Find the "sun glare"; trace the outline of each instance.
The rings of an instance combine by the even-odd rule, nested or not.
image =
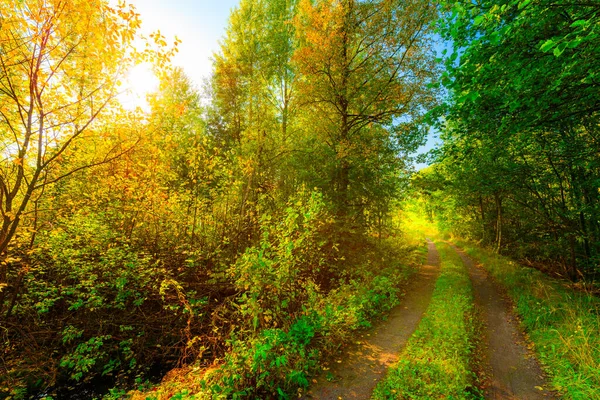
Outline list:
[[[150,93],[154,91],[158,88],[159,82],[150,65],[146,63],[137,65],[130,70],[123,83],[123,92],[119,95],[119,99],[122,105],[127,109],[133,110],[139,107],[146,111],[148,111],[149,106],[146,97]]]

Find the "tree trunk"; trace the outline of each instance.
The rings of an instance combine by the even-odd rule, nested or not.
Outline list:
[[[503,221],[502,202],[502,198],[499,194],[495,194],[496,210],[497,214],[496,225],[496,252],[499,253],[502,245],[502,233]]]
[[[482,196],[479,196],[479,203],[481,219],[482,238],[481,239],[483,243],[485,243],[486,237],[485,215],[485,213]]]
[[[570,265],[569,277],[572,281],[576,281],[578,273],[577,272],[576,249],[576,244],[575,235],[571,234],[570,236],[569,234],[570,250],[570,256],[571,260]]]

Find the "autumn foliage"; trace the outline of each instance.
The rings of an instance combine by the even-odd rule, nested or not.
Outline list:
[[[243,0],[233,12],[206,92],[199,92],[184,74],[168,62],[177,48],[158,32],[145,39],[148,45],[139,50],[141,18],[130,5],[103,1],[11,0],[0,12],[0,136],[3,158],[0,164],[0,394],[17,398],[42,395],[66,397],[98,387],[116,398],[131,388],[144,389],[174,366],[202,372],[187,388],[203,394],[229,396],[286,396],[306,387],[322,356],[397,302],[397,285],[405,279],[412,254],[410,246],[400,251],[390,211],[408,174],[408,153],[423,140],[423,114],[435,104],[435,89],[430,84],[436,75],[431,33],[436,8],[428,2],[368,1],[314,2]],[[158,91],[148,97],[149,111],[124,109],[116,99],[125,73],[138,62],[151,62],[161,81]]]

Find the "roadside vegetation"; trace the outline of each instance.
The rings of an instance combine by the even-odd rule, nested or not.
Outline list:
[[[146,391],[132,393],[134,399],[181,399],[227,398],[238,399],[251,397],[268,398],[295,398],[307,388],[312,376],[320,370],[320,363],[333,357],[345,343],[351,342],[357,331],[370,327],[372,322],[384,316],[391,308],[399,303],[399,286],[409,278],[415,264],[423,261],[422,244],[417,245],[390,238],[382,242],[370,241],[350,252],[353,261],[345,277],[335,281],[335,287],[328,292],[321,290],[314,280],[301,278],[303,274],[289,262],[281,264],[290,243],[264,243],[259,248],[247,250],[247,257],[254,261],[246,266],[261,265],[256,258],[262,251],[261,260],[267,265],[277,265],[278,270],[296,270],[296,275],[266,280],[255,272],[245,278],[256,280],[231,311],[230,318],[236,322],[237,327],[228,340],[226,355],[209,368],[198,364],[176,371],[161,385]],[[282,280],[295,287],[284,287]],[[261,286],[259,282],[268,282],[268,287]],[[286,236],[268,235],[273,238]],[[309,241],[303,240],[305,246]]]
[[[212,74],[201,90],[171,60],[178,50],[179,39],[141,32],[142,18],[126,1],[90,0],[3,0],[0,12],[0,359],[0,397],[94,398],[112,388],[113,398],[168,376],[179,378],[178,371],[212,371],[193,381],[201,392],[223,397],[298,395],[296,389],[306,387],[323,353],[335,351],[356,330],[367,326],[398,302],[398,287],[408,276],[414,247],[398,242],[392,216],[395,203],[406,194],[413,153],[426,138],[425,114],[439,103],[434,83],[440,67],[433,47],[437,7],[428,1],[240,0],[233,10],[215,55]],[[118,99],[129,69],[141,63],[149,63],[159,79],[159,87],[147,97],[148,107],[128,111]]]
[[[600,65],[600,6],[596,3],[578,3],[541,0],[480,0],[441,1],[447,11],[439,22],[439,33],[454,46],[447,51],[446,66],[441,81],[449,91],[436,115],[442,143],[436,153],[435,164],[419,172],[413,182],[427,200],[429,214],[442,230],[477,241],[500,252],[572,281],[597,281],[600,274],[600,117],[600,97],[598,88]]]
[[[512,260],[476,246],[469,242],[457,242],[471,256],[482,264],[500,284],[504,286],[514,303],[516,311],[541,363],[549,375],[551,386],[566,399],[587,399],[600,398],[600,298],[583,290],[576,290],[559,280],[553,279],[535,269],[523,266]]]
[[[389,370],[386,378],[379,383],[373,394],[372,399],[455,398],[479,398],[476,386],[476,377],[472,370],[471,360],[473,359],[475,327],[473,295],[469,275],[458,254],[443,242],[435,242],[441,256],[441,274],[437,281],[431,302],[417,329],[401,354],[399,362]]]

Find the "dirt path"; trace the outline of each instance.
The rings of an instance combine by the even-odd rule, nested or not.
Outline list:
[[[485,399],[526,399],[531,400],[552,398],[551,392],[545,389],[545,379],[542,371],[532,352],[527,349],[525,339],[517,321],[511,311],[511,306],[509,302],[484,270],[475,266],[473,260],[466,255],[463,251],[453,246],[468,269],[472,281],[476,306],[480,310],[485,328],[485,333],[483,355],[484,368],[489,380],[485,385]]]
[[[417,326],[430,301],[436,279],[439,273],[439,256],[434,244],[428,240],[428,256],[427,263],[412,277],[410,282],[405,289],[405,294],[400,304],[391,311],[387,320],[377,325],[377,327],[362,335],[338,360],[328,373],[322,374],[309,390],[305,399],[344,399],[369,399],[377,383],[384,375],[388,367],[398,360],[398,355]]]

